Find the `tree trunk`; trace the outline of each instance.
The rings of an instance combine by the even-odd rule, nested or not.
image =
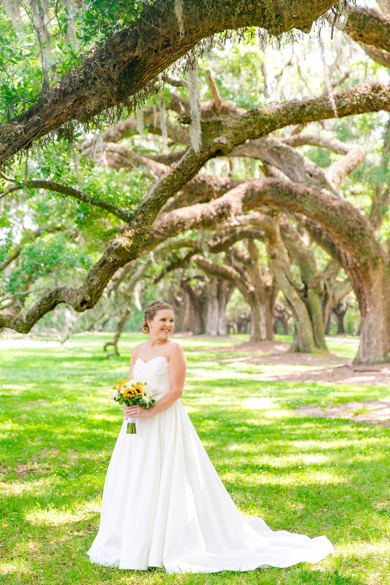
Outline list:
[[[251,334],[250,341],[262,341],[266,339],[267,331],[266,333],[265,305],[262,305],[256,295],[252,293],[250,296],[251,297],[248,301],[250,305],[251,313]]]
[[[262,341],[267,339],[267,297],[265,288],[264,277],[259,265],[259,256],[255,241],[252,239],[247,240],[247,247],[251,262],[247,263],[247,270],[249,275],[253,290],[248,294],[248,298],[251,309],[251,341]]]
[[[336,313],[337,319],[338,330],[337,333],[339,334],[343,334],[345,333],[344,324],[344,319],[346,312],[346,310],[340,313]]]
[[[325,340],[325,330],[322,311],[320,301],[320,294],[323,290],[322,275],[318,273],[316,260],[312,249],[305,242],[297,230],[286,219],[282,217],[280,223],[280,230],[284,244],[300,271],[301,278],[304,288],[303,299],[306,305],[310,318],[312,327],[315,346],[328,352]]]
[[[201,290],[194,291],[189,284],[185,279],[181,281],[181,286],[188,296],[188,298],[192,306],[193,319],[193,328],[192,330],[195,336],[196,335],[205,333],[205,327],[206,299]]]
[[[348,304],[342,301],[340,301],[333,309],[333,313],[334,313],[337,319],[337,323],[338,329],[337,333],[340,334],[344,334],[345,332],[344,324],[344,320],[346,313],[348,309]]]
[[[328,351],[326,344],[325,337],[325,330],[319,294],[313,289],[309,288],[308,291],[306,304],[308,309],[313,329],[314,338],[315,346],[325,351]]]
[[[325,330],[325,334],[328,335],[330,334],[331,318],[330,314],[327,319]]]
[[[390,357],[390,268],[378,257],[375,268],[371,266],[369,271],[359,273],[355,267],[349,271],[350,279],[356,293],[361,315],[360,340],[359,349],[354,361],[356,363],[378,363],[388,361]]]
[[[213,336],[215,336],[218,334],[219,312],[219,306],[218,291],[219,285],[217,277],[210,277],[209,283],[207,285],[207,309],[206,330],[206,334]]]
[[[267,245],[269,257],[270,268],[276,280],[278,285],[282,291],[288,304],[292,311],[295,324],[295,332],[293,346],[293,351],[305,352],[310,353],[314,351],[315,344],[311,320],[306,306],[293,283],[292,276],[290,272],[287,255],[282,241],[280,237],[279,226],[275,223],[273,230],[267,233]]]
[[[272,277],[272,285],[265,285],[265,315],[266,335],[266,339],[272,341],[274,338],[274,329],[273,325],[274,309],[276,299],[279,289],[277,285],[275,277]]]
[[[126,322],[129,315],[131,311],[132,299],[131,295],[129,299],[125,305],[122,314],[117,324],[116,331],[113,339],[104,345],[104,351],[107,351],[108,346],[113,346],[114,354],[108,354],[108,358],[112,355],[120,356],[118,349],[118,342]]]
[[[183,289],[184,295],[184,314],[182,331],[185,332],[194,331],[194,308],[189,295],[187,291]]]
[[[218,296],[219,311],[218,320],[218,335],[226,335],[227,331],[226,318],[226,306],[232,294],[235,287],[233,284],[225,280],[219,279]]]

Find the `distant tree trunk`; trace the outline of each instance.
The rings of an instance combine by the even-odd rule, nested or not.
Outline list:
[[[246,317],[242,317],[242,316],[238,318],[237,323],[237,331],[239,334],[244,333],[248,333],[248,326],[250,325],[251,321],[251,319]]]
[[[218,299],[219,305],[218,328],[218,335],[224,335],[227,333],[226,316],[226,307],[235,288],[235,285],[226,280],[220,279],[219,280]]]
[[[292,312],[295,324],[295,332],[292,350],[295,351],[310,353],[314,351],[315,344],[312,323],[305,303],[300,296],[293,280],[286,251],[281,239],[278,225],[269,218],[273,225],[267,232],[267,245],[270,263],[270,268],[281,290],[282,290],[286,300]]]
[[[218,333],[219,309],[218,294],[218,279],[215,277],[210,277],[206,287],[207,297],[207,309],[206,330],[206,334],[213,336],[216,336]]]
[[[195,320],[194,313],[194,306],[191,301],[189,293],[183,287],[184,299],[184,313],[182,331],[185,332],[194,331],[194,324]]]
[[[108,346],[113,346],[114,354],[108,354],[108,356],[113,355],[119,356],[118,343],[120,337],[122,333],[128,317],[131,311],[132,301],[131,296],[125,304],[120,318],[117,324],[116,330],[113,340],[109,341],[104,344],[104,351],[107,351]]]
[[[274,338],[274,331],[273,324],[274,310],[276,298],[279,290],[275,277],[272,277],[272,283],[265,286],[265,310],[266,332],[266,339],[272,341]]]
[[[228,280],[238,288],[243,295],[251,310],[251,341],[260,341],[266,339],[265,304],[265,296],[261,291],[259,287],[256,287],[252,280],[253,276],[253,269],[251,266],[252,259],[232,248],[231,254],[234,254],[234,258],[226,259],[233,264],[222,264],[214,262],[209,259],[199,255],[193,255],[193,261],[210,277],[216,276]],[[237,258],[244,266],[238,265]]]
[[[183,327],[184,321],[184,314],[185,306],[184,301],[185,297],[184,295],[180,296],[175,292],[171,291],[169,295],[170,301],[169,301],[173,308],[174,314],[174,319],[175,331],[180,332],[184,331]]]
[[[250,340],[255,342],[266,340],[265,306],[259,301],[256,294],[251,294],[248,301],[250,305],[251,313],[251,335]]]
[[[207,310],[206,333],[209,335],[226,335],[226,318],[225,314],[226,306],[235,287],[234,284],[230,283],[224,279],[210,276],[207,291]]]
[[[329,351],[326,345],[325,336],[325,329],[324,325],[322,312],[319,295],[319,291],[309,288],[307,295],[307,305],[312,324],[314,336],[315,343],[317,347],[325,351]]]
[[[344,334],[345,332],[344,324],[344,320],[346,313],[348,309],[348,305],[345,301],[340,301],[333,309],[333,313],[334,313],[337,319],[337,323],[338,329],[337,333],[340,334]]]
[[[325,331],[325,334],[328,335],[330,334],[331,319],[331,315],[329,315],[327,319]]]
[[[330,317],[334,308],[344,299],[344,297],[352,291],[352,286],[349,280],[345,280],[341,282],[336,283],[336,279],[341,268],[340,263],[336,260],[332,259],[322,273],[323,277],[323,291],[320,296],[323,317],[325,328],[325,332],[328,336],[330,328]]]
[[[187,279],[182,279],[181,286],[188,295],[188,299],[192,306],[193,320],[193,331],[194,335],[202,334],[205,333],[206,321],[206,304],[207,300],[203,292],[202,288],[198,288],[197,291],[193,290]]]
[[[289,222],[282,218],[280,228],[283,241],[290,255],[300,270],[301,279],[304,287],[302,298],[306,305],[311,321],[315,346],[328,352],[325,340],[325,329],[320,300],[320,295],[323,289],[323,280],[317,270],[316,260],[313,251],[306,243],[295,228]]]
[[[283,330],[283,332],[286,336],[288,333],[288,322],[292,315],[292,314],[284,304],[277,298],[274,305],[274,333],[277,334],[278,332],[278,323],[281,323]]]
[[[252,239],[247,240],[247,248],[249,253],[250,261],[247,265],[247,267],[254,290],[250,295],[252,298],[251,310],[252,318],[251,341],[262,341],[268,339],[273,339],[272,320],[272,314],[267,316],[269,305],[267,298],[266,289],[263,275],[259,265],[259,256],[255,241]],[[266,325],[271,318],[271,332]]]

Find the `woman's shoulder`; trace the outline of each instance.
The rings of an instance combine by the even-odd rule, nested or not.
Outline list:
[[[135,357],[136,358],[138,357],[142,347],[145,345],[145,342],[142,342],[142,343],[135,345],[132,350],[131,355]]]
[[[169,340],[168,345],[166,353],[168,358],[172,358],[173,359],[179,357],[184,357],[184,352],[181,345],[179,343]]]

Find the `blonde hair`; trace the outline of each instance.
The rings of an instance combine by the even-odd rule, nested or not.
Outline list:
[[[145,311],[143,320],[142,329],[143,334],[149,334],[150,330],[147,320],[152,321],[155,316],[159,310],[169,310],[173,311],[172,306],[167,303],[163,301],[159,300],[154,300],[148,305]]]

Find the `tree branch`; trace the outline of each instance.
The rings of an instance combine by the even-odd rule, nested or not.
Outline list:
[[[59,193],[100,208],[113,214],[125,222],[129,220],[130,216],[126,211],[112,204],[99,200],[73,188],[50,181],[40,180],[31,180],[23,183],[14,185],[5,190],[0,196],[0,199],[11,193],[24,188],[31,188],[38,189],[40,188]]]
[[[300,184],[289,183],[272,179],[242,184],[211,203],[194,205],[190,219],[187,211],[177,210],[177,225],[172,225],[166,217],[158,221],[149,235],[150,228],[163,205],[189,181],[197,174],[206,161],[215,156],[228,155],[234,147],[250,139],[258,138],[287,125],[304,123],[334,117],[334,113],[327,97],[301,101],[295,100],[265,109],[256,108],[234,118],[203,121],[203,142],[198,155],[190,147],[178,165],[156,183],[137,207],[128,214],[129,228],[112,242],[98,262],[90,269],[83,284],[77,289],[70,287],[60,287],[43,296],[22,316],[0,316],[0,327],[10,327],[25,334],[46,313],[62,302],[68,303],[78,312],[84,311],[94,306],[116,270],[148,249],[154,248],[158,242],[187,229],[189,225],[206,228],[229,218],[234,224],[234,217],[242,212],[263,205],[268,205],[306,214],[325,227],[331,235],[340,236],[341,243],[351,249],[357,237],[361,254],[371,257],[384,253],[375,239],[368,235],[367,220],[350,204]],[[383,109],[390,110],[390,86],[381,84],[358,86],[334,96],[339,117]],[[345,219],[347,215],[358,229],[347,230]]]
[[[210,69],[207,69],[206,72],[207,79],[213,96],[214,104],[216,112],[218,112],[221,106],[221,100],[218,88],[213,77]]]
[[[305,145],[312,145],[331,150],[336,153],[344,155],[347,154],[354,145],[350,145],[339,140],[333,138],[329,138],[319,135],[317,135],[302,133],[291,135],[282,139],[283,142],[293,147],[297,147]]]
[[[354,41],[366,43],[384,51],[390,51],[390,19],[373,9],[364,8],[349,6],[347,21],[344,26],[336,21],[335,26],[339,28],[349,35]]]
[[[360,42],[359,41],[359,45],[372,60],[381,65],[385,67],[390,68],[390,51],[384,51],[373,46]]]
[[[71,120],[85,121],[108,108],[118,104],[141,91],[161,72],[193,48],[203,39],[228,29],[238,29],[248,26],[261,26],[273,34],[279,34],[294,27],[307,30],[317,18],[332,6],[335,0],[291,0],[288,8],[276,15],[273,6],[265,7],[263,2],[254,2],[250,4],[245,0],[236,0],[229,2],[222,0],[214,0],[211,6],[209,0],[187,0],[183,14],[183,22],[186,34],[182,36],[174,9],[174,0],[167,0],[145,5],[140,16],[133,25],[110,38],[103,47],[97,49],[78,70],[69,74],[31,108],[23,114],[0,128],[0,164],[22,149],[28,148],[33,142]]]

